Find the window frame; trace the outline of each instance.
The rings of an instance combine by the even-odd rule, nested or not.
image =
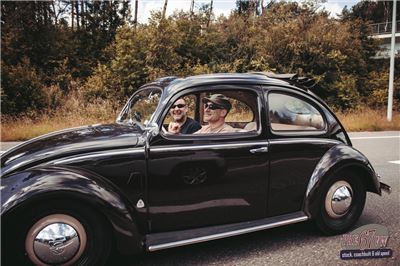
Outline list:
[[[147,87],[140,88],[135,92],[133,93],[119,113],[116,120],[117,123],[123,123],[122,120],[122,116],[127,109],[131,108],[131,105],[134,98],[136,96],[144,91],[149,90],[158,90],[160,93],[160,98],[158,103],[154,111],[148,121],[149,122],[153,121],[154,118],[158,110],[163,99],[163,96],[164,92],[160,87],[154,86],[145,86]],[[143,124],[141,121],[140,123],[145,126],[143,120]]]
[[[262,124],[262,113],[264,97],[263,93],[260,89],[260,86],[255,85],[235,84],[228,84],[219,84],[207,85],[185,88],[171,96],[160,115],[157,121],[160,127],[160,134],[164,139],[171,140],[204,140],[243,139],[251,137],[253,138],[258,137],[262,134],[263,129]],[[161,128],[165,119],[169,112],[171,105],[177,100],[188,95],[193,94],[197,97],[202,93],[211,91],[216,93],[219,91],[230,91],[250,91],[256,98],[257,106],[257,110],[252,110],[255,122],[257,123],[257,130],[255,131],[209,134],[166,134]],[[197,103],[201,104],[201,100],[197,99]],[[199,106],[195,107],[199,109]]]

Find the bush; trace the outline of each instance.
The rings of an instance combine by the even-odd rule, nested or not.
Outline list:
[[[360,102],[360,96],[357,90],[356,86],[357,78],[352,75],[340,75],[340,80],[334,83],[332,86],[336,93],[336,103],[337,101],[336,107],[342,110],[346,110],[351,109],[353,110],[358,109]]]
[[[374,108],[378,108],[383,106],[387,106],[388,98],[389,76],[389,69],[385,69],[379,72],[377,71],[373,71],[369,74],[368,79],[365,83],[365,89],[368,93],[366,100],[367,105]],[[400,88],[400,78],[398,77],[395,81],[394,85],[394,89],[393,106],[394,110],[400,110],[400,102],[399,104],[400,96],[400,92],[398,88]]]
[[[34,68],[30,64],[29,60],[25,58],[22,63],[12,66],[7,65],[2,62],[1,80],[2,96],[2,113],[9,114],[13,114],[30,111],[31,110],[39,110],[45,107],[44,97],[42,93],[42,79],[40,73]]]

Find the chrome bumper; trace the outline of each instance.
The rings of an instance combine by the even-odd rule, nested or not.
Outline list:
[[[380,183],[380,188],[381,192],[382,190],[386,192],[388,194],[392,193],[391,192],[391,187],[388,185],[382,182],[378,182]]]

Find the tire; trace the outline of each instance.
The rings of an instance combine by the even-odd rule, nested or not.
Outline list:
[[[47,265],[51,264],[56,265],[103,265],[106,263],[111,251],[111,231],[104,218],[95,211],[79,202],[73,201],[67,201],[56,200],[49,202],[39,203],[39,205],[31,206],[27,212],[20,212],[11,219],[7,219],[7,222],[2,229],[7,232],[2,239],[2,243],[10,243],[2,251],[5,265]]]
[[[316,222],[317,227],[325,234],[330,235],[340,234],[349,230],[358,220],[364,208],[366,196],[366,189],[359,175],[352,171],[340,171],[331,176],[331,178],[322,184],[320,195],[318,199],[319,203],[318,208],[319,212],[317,213]]]

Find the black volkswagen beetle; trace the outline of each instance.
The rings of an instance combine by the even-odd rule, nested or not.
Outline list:
[[[344,128],[326,104],[309,90],[310,80],[287,74],[279,75],[267,73],[201,75],[185,78],[167,77],[142,86],[128,101],[114,124],[88,126],[56,132],[27,141],[3,154],[1,158],[1,189],[2,257],[14,265],[30,262],[39,265],[72,264],[98,265],[104,263],[113,251],[123,254],[134,254],[141,251],[154,251],[247,233],[313,219],[321,231],[327,234],[338,234],[349,230],[357,221],[363,210],[367,191],[380,194],[382,190],[390,191],[390,187],[382,183],[366,157],[353,147]],[[219,107],[204,103],[204,99],[211,99],[216,93],[229,102],[230,110],[224,118],[230,132],[210,133],[170,134],[167,126],[172,120],[169,110],[184,107],[173,103],[183,98],[188,111],[187,115],[204,127],[205,108],[214,110]]]

